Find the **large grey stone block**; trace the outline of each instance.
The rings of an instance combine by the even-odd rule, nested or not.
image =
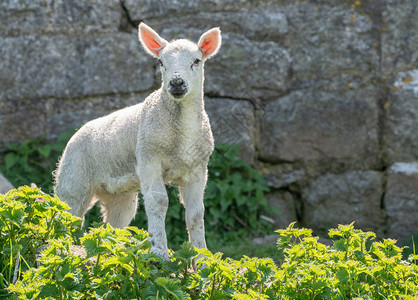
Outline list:
[[[11,101],[1,100],[0,98],[0,142],[7,143],[33,139],[45,135],[46,127],[46,119],[45,102],[41,101],[15,100]]]
[[[254,150],[255,119],[253,107],[251,103],[247,101],[240,101],[222,98],[210,98],[206,97],[205,102],[205,108],[209,117],[212,130],[214,135],[215,143],[234,144],[240,144],[240,154],[243,159],[250,163],[254,162]]]
[[[0,173],[0,194],[2,194],[6,193],[10,190],[14,188],[12,184],[6,179],[2,173]]]
[[[45,101],[45,110],[47,114],[46,121],[46,130],[45,135],[51,138],[56,138],[60,133],[69,129],[78,128],[80,127],[89,121],[106,115],[115,111],[144,101],[144,100],[148,95],[148,93],[139,93],[141,94],[119,95],[112,95],[93,97],[86,99],[63,101],[52,99]]]
[[[46,1],[38,0],[4,0],[0,2],[0,19],[2,20],[0,26],[0,35],[4,36],[11,35],[27,34],[33,32],[40,31],[48,26],[48,5]]]
[[[0,141],[5,143],[14,142],[20,142],[24,140],[33,139],[38,137],[45,136],[49,139],[54,139],[62,132],[71,129],[78,128],[88,121],[105,115],[117,110],[143,101],[149,93],[138,93],[140,94],[116,95],[110,95],[91,97],[75,100],[71,99],[67,100],[47,99],[27,101],[29,100],[0,101]]]
[[[298,221],[297,214],[297,206],[296,201],[293,197],[292,194],[286,191],[280,191],[269,194],[267,197],[270,206],[274,207],[278,212],[278,214],[274,214],[272,217],[274,221],[274,225],[276,229],[281,228],[281,229],[286,228],[292,222]]]
[[[189,38],[197,39],[199,36],[190,33],[190,29],[197,29],[202,32],[212,27],[220,27],[221,31],[225,33],[237,33],[252,40],[265,41],[276,41],[288,32],[288,21],[282,7],[275,5],[271,5],[267,7],[259,5],[255,2],[245,1],[238,3],[238,1],[216,1],[220,5],[227,5],[222,9],[217,9],[215,5],[210,5],[206,11],[197,5],[198,1],[186,1],[179,3],[184,10],[173,9],[173,6],[164,6],[163,1],[150,1],[151,6],[145,5],[137,8],[139,9],[134,11],[134,6],[140,4],[136,1],[129,1],[135,3],[129,11],[132,18],[137,22],[142,21],[148,23],[159,32],[169,28],[177,28],[176,32],[181,28],[184,32],[179,32],[178,35],[171,35],[166,38],[171,39],[178,38],[179,34],[187,34]],[[150,8],[154,6],[158,7],[155,10]],[[229,6],[232,2],[235,6]],[[173,10],[169,14],[167,10]],[[210,2],[204,1],[206,5]],[[142,9],[147,11],[141,13]],[[183,16],[187,13],[187,17]],[[177,21],[181,18],[181,22]]]
[[[291,59],[287,51],[274,42],[257,42],[248,40],[239,35],[223,34],[223,45],[217,57],[212,58],[214,59],[206,69],[206,76],[211,77],[210,81],[206,85],[206,92],[224,97],[228,97],[250,99],[254,100],[260,98],[266,99],[279,96],[287,91],[290,83],[289,79],[291,67]]]
[[[30,35],[0,39],[0,59],[2,63],[0,67],[0,99],[36,99],[49,97],[70,98],[102,94],[138,92],[149,89],[154,84],[154,72],[152,59],[140,47],[135,34],[118,33],[116,34],[108,34],[77,36],[54,35],[50,36],[38,36]]]
[[[416,69],[418,65],[418,26],[417,9],[418,5],[416,0],[405,0],[401,1],[395,0],[384,0],[384,8],[382,12],[382,26],[381,30],[382,44],[381,51],[382,60],[381,65],[383,74],[388,75],[395,72],[408,70],[412,66]]]
[[[342,174],[327,174],[319,177],[311,181],[307,187],[303,189],[302,195],[304,202],[304,207],[303,220],[306,225],[318,231],[325,231],[330,228],[335,227],[339,224],[348,224],[355,221],[355,227],[364,230],[372,230],[381,233],[384,220],[381,209],[381,202],[383,191],[383,177],[381,173],[374,171],[348,171]]]
[[[388,165],[398,161],[412,161],[418,159],[418,69],[407,72],[402,72],[398,73],[392,82],[390,90],[384,107],[386,116],[385,120],[384,141],[385,160]]]
[[[247,0],[206,0],[182,1],[162,0],[163,1],[145,0],[122,0],[123,4],[129,12],[131,19],[136,20],[147,20],[155,18],[167,19],[173,17],[177,19],[185,20],[200,12],[211,12],[234,11],[244,8],[248,8],[252,5]]]
[[[372,88],[358,90],[348,90],[344,92],[328,92],[308,89],[294,92],[275,101],[268,102],[258,113],[259,131],[259,154],[262,159],[275,162],[287,162],[321,160],[327,161],[332,160],[340,160],[364,168],[378,163],[378,110],[376,96]]]
[[[76,31],[117,31],[120,25],[123,14],[123,10],[121,5],[118,0],[110,0],[106,1],[96,0],[91,0],[87,2],[82,2],[75,0],[2,0],[0,3],[0,18],[2,21],[0,25],[0,36],[14,36],[45,33],[57,33],[70,34]]]
[[[307,175],[305,169],[301,167],[291,163],[282,163],[278,164],[272,165],[267,164],[258,166],[259,171],[261,171],[265,178],[267,185],[276,189],[287,187],[292,184],[306,179]]]
[[[388,235],[393,238],[410,241],[413,234],[418,234],[418,162],[410,162],[408,163],[396,163],[391,166],[388,172],[386,191],[384,199],[384,203],[388,218],[387,222],[388,230]]]
[[[357,88],[378,77],[379,65],[379,46],[380,38],[377,30],[373,26],[373,20],[370,16],[350,7],[350,5],[332,1],[331,6],[306,1],[283,6],[283,10],[288,20],[288,33],[281,44],[289,53],[292,60],[293,87],[298,88],[316,87],[325,90],[340,90],[349,87]]]

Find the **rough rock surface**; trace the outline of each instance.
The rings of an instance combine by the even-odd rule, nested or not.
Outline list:
[[[418,68],[418,21],[417,17],[418,7],[416,0],[406,0],[402,1],[390,0],[383,1],[382,20],[383,24],[382,31],[382,38],[381,51],[382,61],[381,65],[383,73],[388,75],[393,74],[393,72],[409,70],[414,67]]]
[[[70,98],[90,95],[135,92],[147,90],[154,84],[154,73],[150,57],[140,51],[135,35],[126,33],[106,34],[87,35],[83,37],[79,35],[73,36],[60,35],[46,36],[27,35],[16,37],[0,38],[0,59],[2,63],[0,67],[0,98],[8,100],[17,99],[38,99],[52,97]]]
[[[252,104],[247,101],[241,101],[219,98],[207,98],[205,101],[205,108],[209,117],[212,130],[214,135],[215,143],[232,144],[240,144],[241,156],[248,162],[253,162],[254,158],[254,150],[255,118]]]
[[[339,224],[347,224],[355,221],[355,227],[369,230],[378,231],[382,226],[384,221],[381,209],[381,200],[383,192],[383,177],[381,173],[373,171],[348,171],[342,174],[327,174],[316,179],[310,182],[309,186],[303,190],[303,196],[306,201],[304,209],[304,221],[306,225],[320,231],[326,232],[327,229],[337,226]]]
[[[386,122],[384,139],[387,164],[391,164],[395,162],[412,161],[418,159],[418,63],[416,69],[406,72],[397,73],[392,82],[392,86],[385,104]]]
[[[388,216],[388,234],[393,237],[410,241],[411,235],[414,234],[418,234],[418,165],[417,161],[412,163],[396,163],[390,167],[388,174],[386,194],[385,193],[384,204],[386,208]]]
[[[375,93],[371,89],[340,92],[327,92],[310,89],[308,90],[296,91],[274,101],[270,101],[259,113],[259,150],[260,158],[269,161],[305,161],[323,159],[345,160],[349,161],[354,165],[367,165],[372,166],[376,164],[378,148],[378,110]]]
[[[2,173],[0,173],[0,194],[3,194],[14,188],[12,184],[6,179]]]
[[[282,208],[282,216],[275,218],[280,226],[296,217],[300,222],[321,230],[337,221],[347,223],[357,219],[356,226],[398,236],[401,231],[411,235],[413,229],[400,221],[415,217],[413,209],[408,211],[404,199],[417,199],[413,176],[393,172],[391,166],[400,163],[412,163],[418,161],[418,8],[416,0],[324,1],[304,0],[291,1],[209,0],[184,1],[162,0],[92,0],[82,4],[75,0],[0,0],[0,141],[5,143],[45,136],[53,139],[62,131],[125,106],[140,102],[159,85],[157,63],[141,49],[136,36],[136,27],[140,21],[145,21],[167,39],[188,38],[196,41],[204,30],[219,26],[223,33],[223,44],[220,54],[206,64],[205,100],[217,142],[241,143],[241,156],[264,174],[271,189],[270,204]]]
[[[290,192],[286,191],[281,192],[277,192],[273,193],[268,196],[268,200],[271,206],[278,210],[280,212],[274,218],[274,227],[284,229],[292,222],[298,221],[297,214],[298,204]]]

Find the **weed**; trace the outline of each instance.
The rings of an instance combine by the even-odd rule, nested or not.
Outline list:
[[[418,298],[418,266],[412,262],[414,258],[402,260],[402,248],[396,246],[394,240],[375,241],[375,234],[355,229],[353,224],[339,226],[328,233],[335,243],[331,246],[320,244],[310,229],[295,228],[293,223],[286,229],[276,231],[281,235],[276,246],[283,257],[280,267],[270,258],[252,258],[245,256],[239,260],[223,258],[221,253],[214,254],[207,250],[199,250],[186,243],[176,252],[171,252],[170,262],[163,261],[157,255],[149,253],[150,245],[148,233],[135,227],[116,229],[107,224],[91,229],[81,238],[78,227],[81,221],[64,211],[69,208],[57,199],[41,193],[39,189],[23,187],[0,196],[0,234],[2,249],[0,256],[1,267],[0,272],[1,283],[14,299],[210,299],[412,299]],[[45,245],[39,259],[40,267],[36,266],[35,249],[40,245]],[[192,271],[193,262],[199,254],[201,258],[197,262],[197,271]],[[74,251],[74,246],[81,250],[81,255]]]

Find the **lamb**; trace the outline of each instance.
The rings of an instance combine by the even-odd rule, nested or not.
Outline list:
[[[82,126],[68,143],[54,173],[55,181],[55,194],[70,206],[70,213],[83,218],[86,213],[98,200],[101,204],[103,220],[115,227],[127,227],[136,214],[138,189],[143,194],[148,222],[148,230],[152,235],[152,251],[167,260],[169,259],[165,226],[165,218],[168,206],[168,197],[164,184],[177,183],[181,202],[186,209],[186,224],[190,241],[196,248],[206,248],[204,224],[204,208],[203,197],[207,179],[207,164],[214,147],[214,143],[209,120],[204,108],[203,90],[205,61],[217,53],[221,44],[221,34],[219,28],[214,28],[202,34],[197,44],[185,39],[174,40],[170,42],[162,38],[151,28],[142,22],[139,26],[139,40],[147,53],[158,59],[162,75],[162,86],[139,104],[119,110],[108,115],[91,121]]]

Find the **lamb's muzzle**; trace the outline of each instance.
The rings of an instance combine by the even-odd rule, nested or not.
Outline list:
[[[181,77],[177,76],[175,76],[169,83],[169,92],[176,98],[182,98],[187,92],[187,88],[184,81]]]

